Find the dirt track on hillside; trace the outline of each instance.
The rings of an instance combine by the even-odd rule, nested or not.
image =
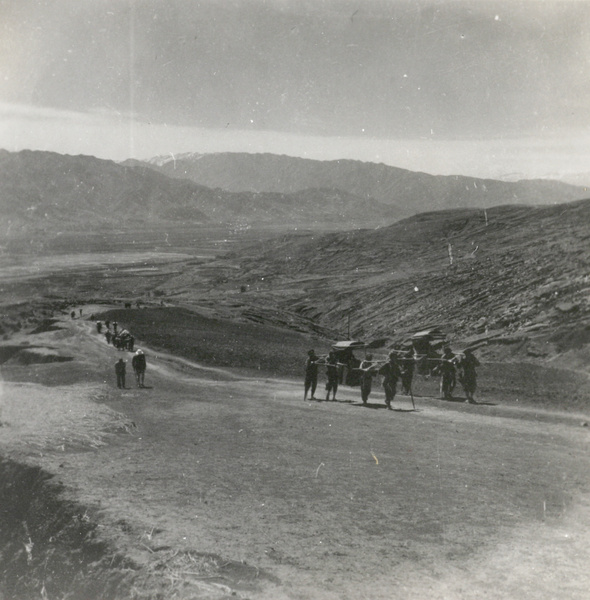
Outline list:
[[[337,403],[302,402],[301,381],[248,377],[227,369],[213,369],[145,348],[148,358],[147,389],[116,390],[113,362],[121,355],[96,334],[90,321],[67,319],[55,330],[25,338],[50,354],[74,359],[66,362],[29,362],[16,355],[3,365],[1,451],[15,460],[37,463],[57,477],[100,525],[102,536],[146,571],[134,592],[135,597],[202,598],[248,597],[269,599],[514,598],[588,598],[590,546],[589,431],[583,416],[557,414],[507,406],[470,406],[419,398],[414,412],[408,398],[397,397],[393,412],[385,411],[380,389],[371,398],[372,409],[361,407],[357,390],[342,389]],[[188,559],[215,554],[227,570],[210,572]],[[18,345],[25,335],[10,341]]]

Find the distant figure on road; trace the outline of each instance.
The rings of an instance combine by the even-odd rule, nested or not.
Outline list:
[[[113,330],[115,334],[117,334],[118,328],[118,324],[115,320],[113,323]]]
[[[137,386],[143,388],[144,386],[144,379],[146,368],[146,359],[144,354],[142,350],[138,349],[132,359],[132,367],[134,371],[137,383]]]
[[[450,347],[447,346],[444,350],[443,355],[438,365],[434,370],[435,373],[440,374],[441,378],[440,383],[440,389],[441,397],[445,399],[452,399],[452,393],[456,384],[456,370],[455,365],[457,360]]]
[[[329,401],[330,397],[331,390],[333,394],[333,401],[336,401],[336,395],[338,387],[338,381],[339,377],[338,368],[338,360],[336,355],[334,351],[331,351],[326,362],[327,366],[326,375],[327,375],[326,390],[326,401]]]
[[[72,311],[71,312],[71,318],[74,319],[75,319],[76,314],[74,310]]]
[[[474,404],[476,403],[473,397],[477,387],[477,380],[476,367],[481,364],[470,349],[466,349],[464,352],[464,356],[460,359],[458,364],[459,370],[459,380],[465,392],[466,398],[466,402]]]
[[[107,344],[110,344],[111,342],[112,335],[109,329],[107,329],[105,333],[105,338],[107,342]]]
[[[395,396],[397,388],[397,383],[401,376],[401,371],[397,360],[397,356],[395,352],[390,352],[388,362],[379,369],[379,373],[384,377],[383,381],[383,385],[385,393],[385,402],[389,410],[391,410],[391,404]]]
[[[359,367],[361,372],[360,381],[361,398],[364,405],[366,405],[372,389],[372,380],[377,371],[372,361],[373,357],[372,354],[367,354],[365,358],[361,363]]]
[[[308,393],[311,389],[311,399],[315,401],[315,392],[317,387],[318,373],[318,363],[317,365],[318,358],[313,349],[308,351],[308,357],[305,363],[304,401],[306,401]]]
[[[101,321],[97,321],[96,324],[97,333],[100,334],[102,331],[102,323]]]
[[[117,382],[117,388],[125,388],[126,365],[125,361],[121,357],[115,364],[115,370]]]

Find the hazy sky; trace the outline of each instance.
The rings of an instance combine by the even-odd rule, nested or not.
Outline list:
[[[562,2],[530,0],[489,1],[327,0],[0,0],[0,146],[10,150],[30,148],[119,159],[192,151],[266,151],[325,159],[351,157],[436,173],[460,173],[487,176],[541,176],[590,171],[590,3],[583,0]]]

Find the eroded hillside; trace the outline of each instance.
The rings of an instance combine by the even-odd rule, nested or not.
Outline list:
[[[350,317],[352,336],[402,338],[411,331],[430,325],[443,325],[456,339],[497,338],[517,345],[532,356],[549,357],[586,344],[590,339],[590,201],[581,201],[559,206],[539,207],[506,206],[487,210],[460,210],[422,214],[385,228],[319,236],[289,236],[250,248],[241,262],[242,274],[239,280],[248,295],[273,299],[276,305],[334,329],[345,331]]]

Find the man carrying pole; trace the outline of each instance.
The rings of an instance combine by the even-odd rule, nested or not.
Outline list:
[[[339,375],[338,371],[339,363],[335,352],[331,350],[326,362],[327,369],[326,370],[327,379],[326,386],[326,401],[329,401],[330,397],[331,390],[333,394],[333,401],[336,401],[336,394],[338,387],[338,383]]]
[[[318,357],[312,348],[308,353],[308,357],[305,364],[304,400],[306,401],[308,393],[311,389],[311,399],[315,401],[315,393],[317,385],[318,373]]]
[[[401,376],[401,371],[398,362],[396,352],[392,350],[389,354],[388,362],[379,369],[379,373],[384,377],[383,381],[383,385],[385,393],[385,402],[389,410],[392,410],[391,405],[396,393],[397,383]]]

